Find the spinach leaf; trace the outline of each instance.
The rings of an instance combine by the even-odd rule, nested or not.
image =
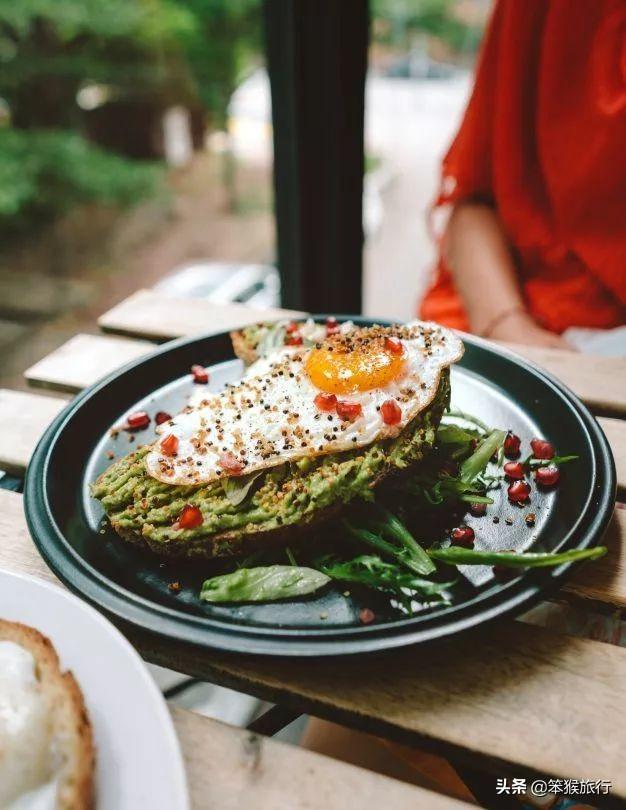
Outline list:
[[[241,568],[231,573],[210,578],[203,583],[200,595],[201,600],[213,603],[230,602],[258,602],[273,601],[289,598],[298,598],[313,593],[329,582],[330,578],[326,574],[311,568],[287,565],[273,565],[253,568]]]

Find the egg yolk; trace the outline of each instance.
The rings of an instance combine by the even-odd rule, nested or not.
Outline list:
[[[381,344],[364,347],[351,351],[342,351],[337,347],[323,347],[312,349],[306,361],[306,373],[315,387],[323,391],[336,394],[345,394],[385,387],[389,383],[397,379],[403,374],[405,362],[404,352],[392,353]]]

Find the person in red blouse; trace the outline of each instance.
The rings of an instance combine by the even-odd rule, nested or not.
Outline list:
[[[451,206],[451,214],[442,241],[435,281],[421,305],[420,317],[496,339],[546,346],[566,345],[560,334],[571,326],[606,330],[626,324],[626,3],[621,0],[596,0],[587,4],[574,0],[498,0],[480,54],[474,89],[459,131],[444,160],[441,192],[436,204]]]

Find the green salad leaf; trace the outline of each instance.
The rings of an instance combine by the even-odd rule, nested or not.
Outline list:
[[[463,482],[467,484],[474,482],[479,475],[484,471],[492,455],[497,451],[504,441],[506,434],[503,430],[493,430],[477,447],[470,457],[465,460],[461,466],[460,471],[460,477]]]
[[[262,474],[264,470],[260,470],[243,477],[233,476],[223,478],[221,482],[224,493],[231,505],[236,506],[240,505],[246,498],[250,492],[251,488],[254,483]]]
[[[454,582],[439,582],[417,576],[397,565],[384,561],[379,555],[361,555],[349,561],[343,561],[331,555],[319,559],[315,564],[332,579],[362,585],[390,593],[403,600],[412,593],[420,596],[440,600],[446,600],[446,592],[453,586]]]
[[[397,517],[382,507],[377,507],[376,511],[372,511],[373,517],[368,518],[366,526],[358,526],[344,519],[343,525],[353,537],[375,548],[416,574],[427,575],[435,571],[435,566],[426,552]]]
[[[290,598],[298,598],[312,593],[320,589],[330,581],[329,575],[312,568],[289,565],[272,565],[252,568],[240,568],[231,573],[210,578],[203,583],[200,595],[201,600],[213,603],[234,602],[267,602]]]
[[[450,546],[446,548],[430,549],[428,553],[434,559],[452,565],[482,565],[526,568],[549,567],[588,559],[595,560],[605,555],[607,551],[606,547],[600,546],[589,549],[575,549],[563,552],[550,553],[546,552],[522,552],[518,553],[506,551],[497,552],[483,551],[457,546]]]

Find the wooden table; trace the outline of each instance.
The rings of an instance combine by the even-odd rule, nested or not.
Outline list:
[[[611,780],[613,801],[626,802],[626,770],[622,764],[626,743],[626,650],[614,645],[568,635],[521,621],[506,620],[439,647],[404,649],[378,659],[330,661],[282,660],[213,653],[154,640],[135,630],[128,636],[146,660],[276,702],[280,705],[447,755],[457,762],[494,775],[503,776]],[[450,799],[178,710],[173,712],[188,766],[194,807],[235,808],[250,802],[257,808],[289,807],[453,807]],[[63,395],[0,390],[0,423],[12,429],[0,431],[0,468],[22,475],[41,432],[73,394],[124,363],[152,350],[152,341],[237,326],[269,315],[237,305],[219,306],[203,301],[181,301],[144,289],[100,318],[102,330],[127,336],[79,335],[25,372],[31,384]],[[578,394],[598,417],[616,457],[620,498],[626,494],[626,360],[589,357],[558,350],[513,347],[527,358],[552,372]],[[626,608],[626,510],[617,509],[605,538],[610,553],[599,562],[580,568],[557,598],[595,612]],[[54,580],[28,536],[19,495],[0,490],[0,567]]]

